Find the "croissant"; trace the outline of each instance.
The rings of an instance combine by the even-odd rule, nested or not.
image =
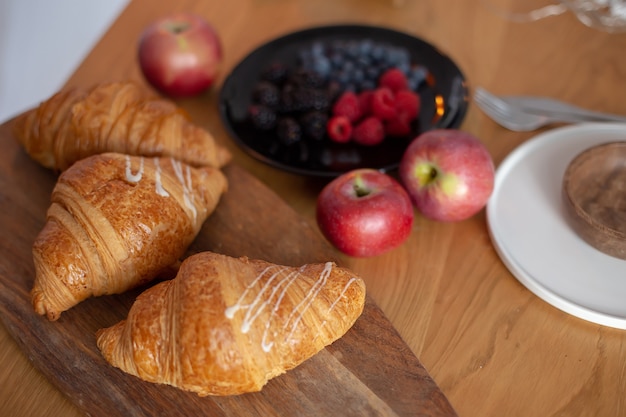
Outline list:
[[[19,116],[15,121],[13,128],[15,135],[31,157],[45,167],[60,171],[64,170],[76,161],[94,154],[109,152],[146,156],[171,156],[193,166],[206,166],[221,167],[229,161],[231,156],[227,149],[218,145],[210,133],[190,121],[182,110],[171,101],[149,95],[134,82],[116,82],[97,85],[88,91],[75,88],[59,92],[35,108]]]
[[[51,320],[57,320],[61,313],[89,297],[122,292],[147,282],[172,265],[177,263],[199,232],[203,223],[216,206],[227,187],[227,180],[219,168],[193,168],[172,158],[141,157],[112,153],[105,153],[82,159],[61,174],[53,190],[45,224],[33,244],[33,256],[36,274],[31,296],[35,311]]]
[[[278,265],[263,261],[230,257],[210,252],[200,252],[184,260],[175,279],[160,282],[139,295],[125,320],[97,332],[97,344],[104,357],[110,364],[146,381],[171,385],[201,395],[233,395],[261,390],[268,380],[297,366],[346,333],[363,311],[365,298],[365,284],[355,274],[330,262],[323,264],[308,264],[298,268]]]

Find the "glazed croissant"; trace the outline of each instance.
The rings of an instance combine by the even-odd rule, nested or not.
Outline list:
[[[111,153],[105,153],[82,159],[61,174],[53,190],[46,223],[34,242],[33,253],[36,275],[31,293],[33,306],[38,314],[45,315],[51,320],[57,320],[60,314],[88,297],[122,292],[151,280],[167,267],[177,263],[200,230],[203,223],[216,206],[227,187],[227,180],[219,169],[210,167],[194,168],[171,158],[150,158]]]
[[[127,319],[97,333],[97,344],[106,360],[126,372],[149,382],[168,384],[201,395],[231,395],[259,391],[268,380],[295,367],[344,335],[363,312],[365,297],[365,287],[362,279],[330,262],[323,264],[308,264],[299,268],[282,266],[258,260],[230,257],[210,252],[201,252],[184,260],[175,279],[159,283],[142,293],[131,308]]]
[[[171,156],[193,166],[206,166],[221,167],[230,160],[230,152],[218,145],[209,132],[192,123],[173,102],[149,95],[136,84],[131,82],[117,82],[97,85],[88,91],[74,89],[58,92],[38,107],[19,116],[14,123],[14,133],[31,157],[45,167],[62,171],[78,160],[94,154],[112,152],[146,156]]]

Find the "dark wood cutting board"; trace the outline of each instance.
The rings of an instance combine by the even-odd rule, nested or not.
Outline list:
[[[454,411],[446,398],[379,308],[368,298],[364,312],[350,331],[342,338],[295,369],[270,381],[261,392],[229,397],[202,397],[167,386],[146,383],[107,364],[96,347],[95,331],[123,319],[141,288],[121,295],[89,299],[62,315],[56,323],[34,314],[29,295],[34,275],[31,253],[32,242],[43,225],[56,175],[33,162],[12,137],[10,122],[0,126],[0,266],[0,315],[4,324],[33,364],[80,409],[90,416],[265,416],[456,416]],[[192,246],[190,252],[209,250],[234,256],[246,256],[294,266],[306,263],[333,260],[334,252],[319,235],[274,193],[243,169],[231,164],[225,170],[230,182],[230,188]]]

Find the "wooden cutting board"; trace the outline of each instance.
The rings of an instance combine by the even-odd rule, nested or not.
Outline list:
[[[110,326],[125,317],[139,289],[120,295],[89,299],[62,315],[58,322],[50,322],[34,313],[29,294],[34,275],[31,253],[32,243],[43,225],[56,175],[33,162],[14,139],[8,122],[0,127],[0,284],[0,315],[4,324],[33,364],[80,409],[90,416],[265,416],[456,416],[449,402],[379,308],[368,298],[364,312],[350,331],[342,338],[295,369],[270,381],[261,392],[229,397],[202,397],[167,386],[146,383],[107,364],[96,347],[95,334],[97,329]],[[306,263],[333,260],[334,252],[316,230],[312,228],[276,195],[243,169],[231,164],[225,170],[230,182],[230,188],[192,246],[190,252],[209,250],[234,256],[246,256],[294,266]]]

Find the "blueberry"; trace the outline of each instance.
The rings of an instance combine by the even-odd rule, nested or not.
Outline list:
[[[325,56],[325,48],[326,50],[324,43],[320,41],[315,41],[311,46],[310,51],[311,49],[311,52],[314,57],[318,57]]]
[[[371,51],[373,47],[374,42],[370,39],[362,39],[359,45],[359,49],[361,56],[368,56]]]
[[[385,49],[382,45],[378,44],[377,44],[372,47],[370,54],[370,56],[377,62],[379,62],[383,60],[385,55]]]
[[[411,67],[407,75],[409,86],[412,90],[417,90],[421,84],[425,82],[428,74],[427,70],[424,66],[418,65],[415,66]]]
[[[330,74],[332,67],[330,60],[326,56],[321,56],[315,58],[311,68],[325,79],[327,79]]]
[[[356,41],[349,41],[346,46],[346,53],[350,58],[354,58],[358,56],[359,56],[360,51],[360,47],[358,42]]]

